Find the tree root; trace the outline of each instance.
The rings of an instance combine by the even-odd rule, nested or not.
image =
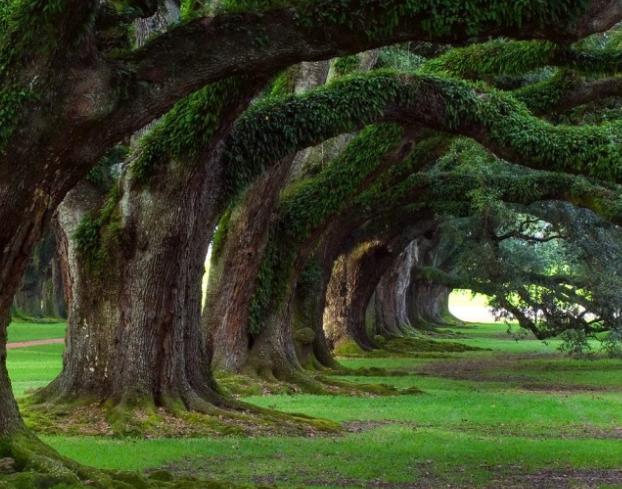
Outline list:
[[[175,477],[164,471],[158,471],[147,474],[99,470],[83,466],[65,458],[43,443],[30,432],[23,430],[8,438],[0,439],[0,489],[157,489],[234,489],[239,487],[230,483],[204,480],[188,477]]]
[[[431,353],[436,354],[448,354],[469,351],[481,351],[485,349],[469,346],[458,342],[440,341],[431,339],[421,335],[414,337],[394,337],[387,340],[380,348],[369,351],[363,350],[354,341],[342,343],[335,351],[336,357],[366,358],[409,357],[415,357],[426,356]]]
[[[380,369],[363,369],[362,371],[343,368],[333,369],[324,369],[320,371],[310,371],[292,368],[268,373],[263,369],[257,371],[247,370],[242,374],[236,374],[225,372],[216,373],[220,385],[226,389],[231,395],[242,396],[277,394],[291,394],[300,393],[320,395],[377,396],[388,396],[418,393],[422,392],[415,388],[401,390],[387,384],[357,383],[335,378],[333,376],[374,376],[386,376],[387,371]],[[390,375],[405,375],[401,372]]]
[[[160,438],[171,437],[204,437],[237,435],[244,436],[276,435],[293,436],[320,435],[324,433],[334,434],[341,430],[339,424],[326,420],[295,414],[284,413],[255,406],[237,400],[223,397],[223,402],[217,405],[204,401],[189,406],[180,400],[176,403],[169,399],[165,406],[158,406],[150,399],[130,405],[94,402],[90,398],[67,403],[37,403],[27,400],[21,404],[22,415],[28,427],[39,433],[73,436],[123,436]]]

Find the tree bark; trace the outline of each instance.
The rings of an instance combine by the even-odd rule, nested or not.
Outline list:
[[[124,196],[118,205],[121,230],[120,241],[112,246],[103,270],[87,262],[77,249],[72,237],[81,217],[99,205],[91,190],[84,183],[70,193],[59,210],[58,218],[62,255],[67,261],[63,268],[70,306],[69,325],[63,372],[50,386],[40,393],[42,399],[63,401],[81,399],[104,401],[125,405],[153,404],[170,407],[180,403],[188,409],[205,410],[208,403],[218,399],[209,366],[209,355],[200,325],[201,287],[204,258],[218,211],[212,200],[218,193],[218,188],[205,172],[190,168],[176,171],[158,188],[132,188],[130,178],[124,178]]]
[[[409,286],[407,296],[409,320],[414,327],[424,329],[438,326],[451,325],[456,324],[451,321],[452,316],[449,311],[449,296],[452,290],[444,285],[432,283],[424,280],[414,280]]]
[[[443,234],[438,229],[425,238],[420,239],[414,242],[413,257],[410,268],[410,281],[405,292],[405,296],[407,312],[410,323],[416,328],[427,328],[445,325],[453,325],[461,323],[449,312],[449,298],[452,288],[446,284],[436,283],[421,276],[420,270],[426,267],[432,267],[442,269],[450,268],[453,259],[458,251],[455,244],[443,239]]]
[[[413,244],[411,243],[406,248],[391,264],[376,286],[375,295],[375,324],[379,330],[391,336],[400,336],[404,334],[408,334],[411,326],[407,313],[406,298],[406,290],[410,281],[413,258]]]
[[[206,301],[202,320],[213,348],[213,364],[215,368],[239,372],[245,363],[248,353],[250,337],[247,328],[250,301],[255,290],[256,281],[268,236],[268,229],[280,191],[290,169],[291,159],[286,159],[263,176],[248,189],[242,202],[234,208],[226,230],[222,230],[222,250],[213,250]]]
[[[392,256],[388,249],[382,245],[370,244],[367,249],[355,251],[351,254],[340,257],[335,263],[327,293],[327,304],[324,313],[324,328],[329,344],[334,351],[353,342],[364,350],[370,350],[377,346],[373,339],[367,330],[365,322],[365,311],[375,287]]]
[[[209,335],[214,354],[213,363],[216,368],[240,373],[247,359],[251,337],[247,327],[250,303],[256,287],[257,278],[268,238],[268,234],[281,191],[288,182],[302,173],[306,163],[314,158],[318,148],[312,147],[302,150],[292,157],[286,157],[260,177],[247,190],[242,201],[232,209],[226,231],[221,236],[221,243],[213,256],[203,317],[204,326]],[[325,83],[329,72],[329,62],[300,63],[293,89],[295,93],[302,93]]]
[[[104,263],[96,266],[67,245],[69,264],[65,269],[70,276],[66,279],[72,306],[69,320],[68,345],[63,372],[39,397],[44,400],[95,399],[117,405],[149,404],[167,407],[181,406],[189,410],[209,411],[212,405],[224,402],[218,393],[211,372],[208,345],[201,327],[201,287],[207,250],[218,216],[223,212],[224,169],[221,163],[222,141],[239,113],[245,108],[257,89],[250,85],[243,93],[229,100],[218,129],[197,163],[172,161],[160,166],[147,184],[136,181],[128,171],[120,178],[121,194],[107,225],[113,239],[99,243],[105,253]],[[76,199],[69,199],[59,221],[65,228],[63,241],[68,244],[76,222]]]
[[[23,429],[24,425],[18,410],[17,404],[13,396],[10,382],[6,366],[6,333],[9,321],[9,315],[6,310],[5,313],[0,319],[0,442]],[[0,448],[0,455],[2,454]]]
[[[244,370],[252,374],[257,374],[264,378],[285,381],[292,381],[298,378],[302,368],[297,355],[293,336],[294,332],[292,323],[293,295],[290,287],[290,292],[277,310],[273,312],[266,321],[262,330],[252,341]]]

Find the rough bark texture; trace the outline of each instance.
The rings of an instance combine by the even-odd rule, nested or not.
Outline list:
[[[214,354],[213,363],[216,368],[237,372],[241,371],[247,360],[251,337],[247,329],[249,307],[255,288],[270,227],[281,191],[289,180],[302,173],[307,163],[315,157],[321,148],[307,148],[292,157],[285,158],[261,177],[247,190],[243,199],[233,210],[220,244],[213,257],[209,280],[207,298],[203,316],[204,325],[209,335]],[[293,89],[297,94],[326,83],[329,68],[329,62],[301,63],[298,71]]]
[[[449,311],[449,297],[451,289],[443,285],[431,283],[424,280],[415,280],[410,284],[407,294],[408,312],[409,319],[412,325],[417,328],[426,328],[451,324],[455,324]]]
[[[405,291],[405,300],[408,318],[411,325],[416,328],[428,328],[443,325],[461,323],[449,311],[449,296],[452,289],[446,285],[432,282],[421,276],[420,270],[425,267],[444,268],[453,256],[454,248],[449,244],[440,242],[440,233],[436,232],[431,234],[430,239],[420,239],[414,242],[410,274],[410,282]]]
[[[381,243],[369,243],[361,249],[356,250],[351,254],[340,257],[335,264],[327,292],[327,304],[324,314],[324,329],[331,349],[338,349],[353,342],[364,350],[370,350],[377,346],[366,327],[365,318],[366,307],[374,291],[375,286],[393,257],[390,251]]]
[[[9,320],[8,310],[4,315],[0,317],[0,442],[4,439],[24,428],[14,397],[12,393],[11,385],[6,367],[6,332]]]
[[[326,269],[318,258],[317,252],[307,264],[306,268],[296,285],[294,296],[293,314],[294,338],[298,356],[301,364],[308,369],[340,368],[333,357],[327,342],[322,325],[322,320],[325,303],[326,289],[330,275],[330,268]]]
[[[198,163],[172,161],[160,167],[147,184],[136,183],[129,171],[121,177],[122,193],[109,224],[119,228],[112,242],[101,244],[108,247],[105,262],[97,267],[69,253],[69,257],[79,259],[66,269],[78,275],[67,280],[71,287],[70,296],[84,298],[71,312],[68,336],[69,350],[62,373],[40,396],[46,399],[73,399],[77,397],[109,400],[115,404],[153,404],[173,407],[179,405],[191,410],[208,411],[212,403],[220,402],[211,373],[210,354],[201,325],[201,285],[207,248],[223,204],[223,169],[221,164],[222,140],[236,117],[248,104],[257,88],[249,86],[245,95],[231,99],[219,127]]]
[[[257,374],[264,378],[285,381],[293,381],[297,379],[302,368],[297,355],[293,334],[293,295],[290,291],[287,298],[276,311],[274,311],[266,321],[262,330],[252,341],[245,368],[250,374]]]
[[[408,334],[410,327],[410,321],[407,314],[406,291],[410,282],[410,277],[413,259],[413,244],[409,244],[406,248],[394,261],[386,271],[376,286],[375,295],[375,312],[376,316],[375,323],[378,329],[386,334],[395,335]]]
[[[230,100],[229,112],[202,153],[201,164],[173,161],[161,166],[147,184],[136,182],[128,170],[120,177],[121,196],[107,226],[118,227],[110,240],[100,242],[105,259],[100,263],[78,250],[72,238],[81,218],[88,212],[96,213],[97,207],[86,182],[70,193],[59,211],[58,224],[62,253],[67,262],[64,268],[70,312],[63,371],[53,383],[40,393],[41,399],[66,401],[75,398],[110,402],[116,405],[131,405],[151,404],[205,411],[219,399],[211,374],[207,344],[200,325],[202,276],[204,259],[217,217],[221,210],[222,170],[218,165],[222,148],[221,141],[236,117],[247,105],[254,90],[250,86],[248,95]],[[138,41],[142,42],[177,16],[176,4],[169,2],[152,19],[141,21],[137,26]]]
[[[205,173],[192,168],[177,169],[157,186],[146,188],[131,188],[131,179],[124,178],[124,196],[118,205],[121,230],[118,244],[113,242],[104,268],[96,267],[79,254],[71,237],[80,217],[89,206],[87,192],[72,191],[59,211],[58,225],[62,231],[61,244],[68,262],[65,269],[70,310],[66,352],[63,373],[42,393],[44,398],[109,400],[116,404],[140,404],[145,402],[168,406],[181,402],[188,409],[204,410],[207,402],[217,398],[210,372],[208,351],[200,326],[201,286],[204,257],[217,214],[214,198],[218,195],[214,182]],[[171,205],[171,194],[176,196],[175,205]]]
[[[359,236],[361,244],[354,247],[351,242],[343,245],[342,250],[346,252],[335,262],[326,296],[327,305],[324,314],[324,329],[330,345],[338,350],[340,346],[353,342],[361,348],[368,350],[379,346],[373,336],[378,335],[386,336],[400,336],[403,332],[400,328],[388,329],[384,322],[376,317],[372,317],[373,327],[367,320],[369,305],[379,290],[379,283],[389,270],[405,275],[398,264],[410,260],[409,244],[416,237],[426,232],[432,224],[427,215],[421,215],[418,224],[416,218],[410,217],[411,221],[396,221],[393,226],[387,224],[376,230],[372,227],[371,233],[367,235],[363,234]]]
[[[273,168],[248,189],[242,202],[235,207],[222,237],[222,249],[213,251],[206,301],[203,316],[204,327],[209,335],[213,350],[213,367],[231,371],[240,371],[246,360],[250,339],[247,328],[249,310],[248,306],[255,290],[256,280],[268,235],[267,232],[278,196],[290,167],[289,158]]]

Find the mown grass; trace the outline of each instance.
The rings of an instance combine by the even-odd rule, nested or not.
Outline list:
[[[10,350],[8,353],[7,364],[14,392],[18,396],[22,396],[26,391],[45,386],[58,375],[62,367],[62,359],[63,345],[59,344],[53,345],[45,345],[21,349]]]
[[[575,487],[622,488],[622,479],[599,483],[593,472],[622,469],[622,360],[574,360],[557,354],[555,341],[545,345],[534,339],[518,340],[504,336],[505,325],[479,325],[452,329],[453,333],[446,341],[461,342],[493,351],[423,354],[414,357],[341,359],[350,368],[375,367],[406,370],[409,375],[381,377],[343,377],[352,382],[381,382],[401,388],[416,386],[425,394],[379,397],[288,395],[252,396],[245,400],[261,406],[327,418],[344,423],[350,432],[342,436],[306,438],[280,437],[134,440],[130,439],[46,437],[46,441],[63,454],[90,465],[103,468],[145,470],[164,466],[177,471],[237,482],[274,483],[281,487],[381,487],[402,489],[418,482],[424,487],[535,487],[531,481],[519,479],[544,470],[562,474],[591,469],[594,482],[587,486],[578,481]],[[60,345],[9,352],[9,365],[17,390],[49,380],[60,367]]]
[[[63,338],[65,334],[66,324],[64,323],[39,323],[17,322],[12,322],[8,329],[8,342],[21,342],[44,339],[57,338]]]

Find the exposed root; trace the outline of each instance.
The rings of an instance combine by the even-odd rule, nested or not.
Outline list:
[[[222,406],[206,403],[201,405],[201,410],[189,410],[185,404],[168,402],[166,407],[157,406],[151,401],[133,405],[95,403],[88,400],[70,403],[35,403],[26,401],[21,407],[24,419],[28,427],[39,433],[86,436],[125,436],[155,438],[170,437],[201,437],[239,435],[250,436],[273,435],[301,436],[340,432],[340,426],[336,423],[303,415],[283,413],[257,407],[231,398]]]
[[[341,343],[335,350],[336,357],[355,357],[380,358],[401,356],[402,357],[417,357],[429,353],[452,353],[470,351],[481,351],[483,349],[466,345],[461,343],[444,341],[437,341],[420,336],[416,337],[390,338],[379,348],[374,350],[368,351],[361,348],[353,341]]]
[[[376,396],[387,396],[420,393],[421,391],[415,388],[403,389],[401,390],[387,384],[361,383],[356,383],[334,378],[333,376],[375,376],[408,375],[404,372],[388,372],[383,369],[365,369],[355,370],[343,368],[335,370],[329,370],[325,369],[319,372],[302,370],[293,370],[275,375],[264,376],[259,372],[247,372],[243,374],[235,374],[227,372],[217,372],[216,375],[221,386],[227,390],[230,394],[242,397],[256,395],[283,394],[292,394],[301,393],[321,395]]]
[[[82,466],[64,458],[27,431],[22,431],[6,439],[0,439],[0,489],[79,489],[83,488],[98,489],[154,489],[159,488],[182,489],[233,489],[239,487],[231,483],[202,480],[187,476],[176,477],[165,471],[159,471],[144,475],[135,473],[104,471]]]

